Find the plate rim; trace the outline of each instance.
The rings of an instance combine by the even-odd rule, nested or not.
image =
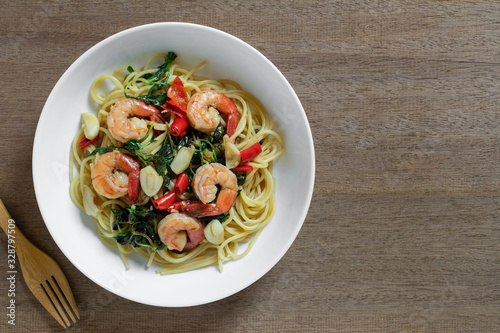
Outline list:
[[[181,307],[202,305],[221,300],[237,293],[245,289],[257,281],[269,272],[283,257],[293,244],[304,223],[308,213],[312,200],[314,189],[316,162],[315,157],[314,142],[310,125],[304,108],[293,88],[281,71],[266,57],[258,50],[248,43],[235,36],[218,29],[204,25],[184,22],[157,22],[132,27],[122,30],[107,37],[95,44],[83,53],[68,67],[65,70],[51,90],[44,104],[37,123],[33,144],[32,155],[32,178],[34,186],[35,198],[43,221],[52,239],[64,256],[84,275],[92,281],[104,289],[120,297],[142,304],[160,307]],[[306,121],[306,133],[308,137],[307,141],[311,160],[310,171],[307,175],[310,186],[305,196],[307,200],[301,215],[298,219],[300,221],[293,232],[293,236],[275,255],[276,260],[268,263],[263,274],[241,286],[235,291],[230,291],[223,293],[221,297],[211,300],[201,302],[175,305],[169,305],[146,302],[128,297],[124,294],[113,291],[96,278],[90,274],[65,251],[57,241],[52,230],[50,224],[46,223],[47,216],[38,198],[41,194],[36,181],[37,164],[36,151],[40,144],[40,139],[43,123],[48,113],[47,109],[49,105],[55,97],[53,94],[72,71],[91,54],[101,47],[103,44],[108,43],[123,36],[141,30],[158,26],[168,26],[194,28],[207,30],[215,33],[222,34],[240,43],[251,49],[263,60],[269,65],[273,67],[284,83],[288,91],[292,95],[300,109],[299,113]]]

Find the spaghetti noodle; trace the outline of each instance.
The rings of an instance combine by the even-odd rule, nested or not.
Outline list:
[[[260,233],[271,219],[275,211],[275,180],[272,174],[272,161],[285,152],[281,136],[273,130],[270,118],[258,100],[250,94],[242,90],[238,84],[229,80],[217,80],[195,76],[195,72],[206,63],[201,63],[189,70],[183,68],[173,61],[174,54],[154,54],[146,62],[144,67],[139,69],[125,66],[116,68],[112,75],[105,74],[96,78],[90,88],[90,96],[98,105],[98,136],[87,139],[85,125],[78,131],[72,143],[70,157],[70,194],[75,205],[92,217],[96,224],[99,236],[108,247],[117,248],[125,266],[130,268],[126,256],[134,251],[148,260],[147,265],[155,264],[160,267],[157,272],[161,274],[174,274],[216,264],[222,272],[222,263],[244,257],[251,249]],[[197,245],[186,251],[169,250],[158,236],[158,223],[163,217],[176,212],[184,213],[182,207],[198,200],[191,181],[198,168],[207,163],[228,164],[225,141],[230,142],[240,153],[258,144],[263,151],[242,167],[230,167],[238,178],[238,194],[234,203],[227,213],[216,216],[202,216],[200,220],[205,229],[205,238]],[[232,135],[220,136],[227,131],[228,116],[221,114],[219,127],[211,133],[203,133],[189,126],[182,135],[175,136],[168,130],[182,114],[163,107],[169,99],[167,92],[176,78],[180,79],[189,100],[197,92],[212,90],[229,98],[237,108],[237,124]],[[141,170],[149,166],[162,181],[161,187],[154,194],[146,195],[143,182],[138,190],[136,202],[131,202],[130,194],[111,199],[98,193],[93,184],[92,170],[100,158],[110,150],[133,158],[139,163]],[[132,100],[143,100],[161,112],[162,121],[147,121],[147,134],[136,140],[117,140],[110,131],[107,118],[115,104],[126,98]],[[182,173],[189,178],[186,191],[171,196],[179,205],[161,209],[154,208],[154,203],[174,191],[179,175],[171,171],[172,163],[182,148],[191,148],[192,156],[189,165]],[[218,220],[223,230],[218,235],[219,241],[215,242],[206,234],[214,231],[206,229],[212,220]],[[114,88],[108,92],[100,93],[104,82],[113,84]],[[163,57],[166,63],[156,68],[151,65]],[[243,244],[248,246],[242,251]]]

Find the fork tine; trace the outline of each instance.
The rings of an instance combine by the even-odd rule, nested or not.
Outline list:
[[[71,307],[71,308],[79,320],[80,318],[79,313],[77,307],[76,302],[66,277],[63,273],[57,276],[58,277],[52,276],[52,277],[56,283],[65,298]]]
[[[51,277],[53,281],[52,285],[53,289],[57,296],[57,297],[63,306],[66,312],[70,317],[74,324],[75,322],[76,324],[76,320],[73,314],[73,310],[72,312],[68,303],[67,297],[62,292],[58,283],[54,276],[51,276]]]
[[[66,327],[49,297],[45,291],[43,286],[41,284],[39,285],[33,285],[29,286],[30,289],[34,295],[43,306],[58,322],[62,327],[66,328]]]
[[[55,307],[60,316],[68,328],[71,325],[67,317],[62,308],[58,299],[54,293],[49,281],[45,280],[42,284],[42,287],[45,291],[49,297],[52,303]]]

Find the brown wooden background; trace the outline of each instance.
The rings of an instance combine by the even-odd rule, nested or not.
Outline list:
[[[117,1],[0,1],[0,150],[0,196],[25,235],[60,264],[71,283],[82,317],[71,331],[292,332],[500,332],[500,213],[499,208],[500,144],[500,3],[496,1],[154,1],[135,2]],[[90,281],[65,258],[52,239],[40,216],[33,188],[31,168],[32,146],[38,118],[51,89],[69,65],[94,44],[125,28],[161,21],[181,21],[203,24],[229,32],[256,47],[278,67],[293,86],[305,108],[314,138],[316,153],[316,184],[310,210],[301,232],[287,254],[266,276],[236,295],[211,304],[187,308],[159,308],[138,304],[115,296]],[[6,237],[0,237],[0,331],[39,332],[63,331],[41,306],[20,279],[16,286],[16,328],[7,325]]]

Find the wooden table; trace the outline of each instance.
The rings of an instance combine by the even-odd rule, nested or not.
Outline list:
[[[25,235],[60,264],[71,283],[82,318],[70,330],[93,331],[291,332],[488,332],[500,331],[500,181],[500,129],[500,3],[492,1],[305,1],[207,1],[88,2],[49,1],[2,1],[0,13],[1,45],[0,196]],[[314,137],[316,157],[316,185],[310,209],[301,232],[283,259],[263,278],[237,294],[215,303],[189,308],[157,308],[122,299],[94,284],[69,262],[54,243],[40,215],[34,193],[31,169],[32,147],[38,117],[52,88],[68,66],[95,43],[126,28],[160,21],[182,21],[207,25],[231,33],[257,48],[283,72],[303,103]],[[1,237],[0,266],[3,272],[0,281],[0,331],[29,332],[63,331],[56,322],[38,303],[19,276],[16,286],[16,328],[7,323],[7,237]]]

